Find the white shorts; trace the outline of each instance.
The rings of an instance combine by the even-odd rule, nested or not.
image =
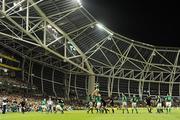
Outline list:
[[[171,102],[166,102],[166,107],[171,107],[172,103],[171,105]]]
[[[47,109],[47,106],[45,105],[40,106],[43,108],[41,109]]]
[[[162,107],[162,103],[158,103],[157,106],[158,109],[161,109]]]
[[[63,111],[61,110],[63,110],[61,106],[60,105],[56,105],[56,109],[59,110]]]
[[[127,102],[122,102],[122,106],[124,107],[127,106]]]
[[[132,103],[132,108],[136,108],[137,107],[137,103],[132,102],[134,103]]]
[[[99,101],[97,104],[97,108],[100,108],[101,107],[101,103]]]

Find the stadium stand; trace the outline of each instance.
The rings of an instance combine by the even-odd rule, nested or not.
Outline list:
[[[0,2],[0,35],[0,88],[1,92],[6,92],[8,98],[10,103],[15,99],[19,102],[24,97],[13,93],[18,91],[22,94],[32,95],[26,97],[29,101],[28,110],[36,100],[39,102],[45,97],[50,96],[54,98],[63,98],[66,104],[72,106],[76,109],[81,109],[87,100],[88,96],[93,93],[95,84],[99,82],[99,88],[101,96],[105,98],[113,96],[115,99],[117,106],[120,102],[119,98],[123,92],[130,99],[134,93],[140,100],[140,106],[145,107],[144,98],[149,94],[153,96],[153,97],[159,95],[164,97],[169,93],[173,98],[173,106],[179,106],[180,86],[180,52],[179,48],[161,47],[139,42],[133,40],[113,32],[100,23],[84,8],[80,2],[68,0],[30,0],[26,3],[22,0],[4,0]],[[35,96],[38,94],[42,99],[30,97]]]

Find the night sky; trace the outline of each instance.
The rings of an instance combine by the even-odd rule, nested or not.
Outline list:
[[[180,47],[180,35],[179,37],[180,21],[179,19],[180,15],[180,4],[177,3],[177,1],[169,0],[114,0],[82,0],[84,6],[96,19],[107,27],[115,32],[135,40],[159,46],[161,46]]]

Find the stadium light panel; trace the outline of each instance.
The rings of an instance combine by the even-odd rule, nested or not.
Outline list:
[[[8,69],[4,69],[4,72],[7,73],[8,71]]]
[[[13,4],[13,6],[16,6],[18,3],[18,1],[14,1]]]
[[[112,36],[113,34],[113,33],[104,27],[105,26],[99,23],[97,23],[96,26],[101,29],[106,31],[106,32]]]
[[[47,25],[48,30],[49,29],[52,29],[52,26],[51,25]]]
[[[105,29],[103,25],[99,23],[97,23],[96,26],[101,29]]]
[[[22,5],[21,7],[20,5],[19,11],[22,11],[23,9]]]
[[[152,56],[156,56],[156,53],[154,52],[153,51]]]
[[[82,4],[81,0],[75,0],[80,6],[81,8],[82,6]]]

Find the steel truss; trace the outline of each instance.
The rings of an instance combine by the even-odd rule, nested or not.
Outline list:
[[[157,83],[159,85],[158,90],[158,94],[161,94],[161,85],[168,84],[168,93],[172,94],[174,90],[179,90],[179,96],[180,94],[180,87],[174,89],[174,85],[180,85],[180,71],[179,48],[172,48],[160,47],[138,42],[120,35],[111,31],[105,27],[102,29],[98,28],[97,24],[99,23],[85,8],[72,0],[60,0],[56,1],[48,0],[1,0],[0,3],[0,44],[6,48],[10,49],[24,58],[34,62],[37,62],[50,67],[63,72],[69,75],[73,74],[77,76],[79,75],[83,75],[87,76],[92,75],[98,78],[103,77],[107,78],[107,92],[110,97],[114,92],[114,85],[117,79],[122,79],[128,82],[128,94],[131,95],[131,82],[138,82],[138,93],[141,97],[144,94],[145,84]],[[67,90],[66,91],[67,97],[72,86],[66,81]],[[54,83],[54,71],[50,80],[50,81]],[[28,73],[30,75],[33,68],[33,62],[32,65]],[[53,92],[56,95],[54,84],[52,84]],[[120,94],[119,86],[116,92]],[[39,76],[43,82],[43,75]],[[75,86],[78,84],[75,79]],[[121,84],[118,80],[118,86]],[[149,86],[148,91],[151,91]],[[86,92],[87,94],[87,87]]]

